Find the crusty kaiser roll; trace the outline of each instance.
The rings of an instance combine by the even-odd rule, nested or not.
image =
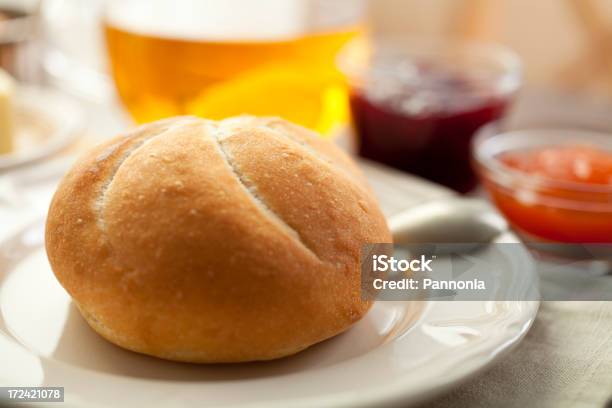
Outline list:
[[[61,182],[50,206],[46,228],[46,249],[53,271],[91,327],[108,340],[124,348],[170,360],[193,362],[238,362],[273,359],[290,355],[344,331],[366,314],[371,304],[360,297],[360,251],[363,244],[392,241],[385,219],[358,169],[345,154],[309,131],[280,119],[243,117],[216,122],[187,116],[152,123],[101,144],[79,160]]]

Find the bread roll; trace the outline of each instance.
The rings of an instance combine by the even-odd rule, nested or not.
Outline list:
[[[181,117],[151,123],[98,146],[80,159],[62,180],[50,206],[46,227],[46,249],[53,271],[91,327],[109,341],[130,350],[170,360],[207,363],[267,360],[288,356],[344,331],[366,314],[371,304],[360,297],[360,251],[363,244],[392,241],[385,219],[358,169],[346,155],[308,130],[279,119],[242,116],[218,122],[192,117]]]

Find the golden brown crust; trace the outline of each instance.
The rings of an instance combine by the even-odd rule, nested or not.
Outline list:
[[[120,136],[94,149],[77,163],[61,183],[52,201],[47,221],[46,248],[53,271],[74,300],[90,325],[109,341],[135,351],[173,360],[196,362],[234,362],[271,359],[289,355],[346,330],[366,313],[370,305],[360,299],[359,251],[364,243],[392,241],[385,220],[356,166],[337,149],[303,129],[279,119],[244,117],[218,122],[186,117],[151,123],[126,136]]]

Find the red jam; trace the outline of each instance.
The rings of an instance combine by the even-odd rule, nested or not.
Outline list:
[[[477,180],[470,163],[470,148],[472,137],[481,126],[502,117],[508,104],[508,97],[495,96],[493,91],[485,88],[475,80],[471,80],[463,74],[438,67],[425,66],[419,68],[417,80],[412,84],[398,84],[399,80],[381,78],[372,80],[364,89],[353,90],[350,96],[354,125],[358,136],[359,154],[363,157],[418,175],[463,193],[470,191],[476,186]]]
[[[571,146],[549,147],[526,152],[505,153],[500,159],[505,165],[534,177],[534,180],[541,180],[536,187],[520,186],[513,191],[508,191],[497,186],[488,185],[497,206],[517,229],[530,235],[549,241],[573,243],[612,243],[612,152],[587,146],[577,145]]]

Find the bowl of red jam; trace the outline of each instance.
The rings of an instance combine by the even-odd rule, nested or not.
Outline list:
[[[525,242],[577,244],[594,244],[609,251],[612,240],[612,134],[575,130],[536,129],[511,131],[497,134],[491,126],[482,131],[474,141],[474,161],[481,179],[493,202]]]
[[[338,65],[349,81],[349,99],[359,156],[364,157],[425,178],[463,193],[473,190],[478,182],[471,163],[470,145],[475,132],[484,125],[502,119],[522,82],[522,72],[520,60],[512,51],[500,45],[463,43],[439,40],[419,41],[377,38],[366,41],[357,41],[347,46],[340,56]]]

